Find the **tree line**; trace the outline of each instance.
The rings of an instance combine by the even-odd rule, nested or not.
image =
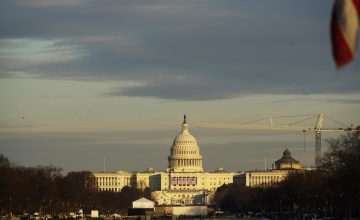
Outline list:
[[[218,207],[231,213],[246,213],[251,212],[283,214],[289,216],[303,215],[305,213],[314,213],[321,216],[331,216],[340,219],[355,217],[360,217],[360,137],[359,132],[355,132],[342,135],[335,139],[326,140],[329,144],[329,150],[323,155],[322,164],[317,170],[293,173],[286,178],[286,180],[272,187],[268,187],[250,188],[233,184],[223,186],[217,189],[214,200]]]
[[[87,214],[93,209],[99,210],[102,213],[108,214],[119,213],[131,206],[132,201],[142,197],[151,198],[151,193],[149,189],[142,191],[136,188],[130,187],[125,187],[119,192],[97,192],[92,173],[88,171],[74,172],[70,172],[65,175],[61,175],[61,169],[53,166],[24,167],[11,163],[10,160],[1,154],[0,157],[0,215],[18,215],[26,213],[31,214],[38,211],[40,215],[56,215],[60,214],[67,215],[71,212],[75,213],[81,209]]]

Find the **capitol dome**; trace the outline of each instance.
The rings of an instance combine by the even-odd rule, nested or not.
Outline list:
[[[175,137],[172,145],[170,151],[170,155],[168,158],[169,165],[168,167],[175,172],[179,171],[192,172],[203,172],[202,163],[202,157],[200,154],[200,150],[196,140],[190,133],[188,129],[188,125],[186,121],[186,115],[184,115],[184,120],[182,124],[182,129],[179,135]]]

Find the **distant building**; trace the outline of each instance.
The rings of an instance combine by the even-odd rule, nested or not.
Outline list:
[[[250,187],[265,186],[274,184],[283,180],[291,170],[301,169],[300,163],[291,157],[290,151],[285,150],[282,158],[276,161],[274,166],[275,170],[265,171],[254,171],[237,173],[225,171],[222,167],[212,172],[204,172],[202,166],[203,162],[199,147],[195,137],[189,131],[188,125],[186,121],[185,115],[180,134],[176,136],[170,149],[170,154],[168,157],[168,168],[164,171],[159,172],[150,167],[146,171],[130,173],[122,171],[114,172],[99,172],[93,173],[98,191],[108,191],[119,192],[125,186],[132,186],[140,189],[144,189],[148,187],[152,190],[152,195],[157,205],[206,205],[211,204],[211,200],[217,188],[225,184],[235,183]]]
[[[237,184],[249,187],[262,187],[271,186],[284,180],[289,173],[289,171],[287,170],[271,170],[267,171],[248,171],[241,173],[238,175],[234,176],[234,182]]]
[[[243,185],[249,187],[262,187],[273,186],[278,183],[282,181],[291,173],[298,172],[302,172],[306,170],[311,170],[311,168],[302,168],[301,164],[291,156],[291,152],[286,148],[282,157],[273,164],[273,169],[265,171],[248,171],[241,173],[238,175],[234,176],[234,182],[240,185]]]
[[[275,164],[273,165],[273,169],[279,170],[300,169],[302,168],[301,164],[291,156],[291,152],[287,149],[284,150],[283,155],[279,160],[275,161]]]
[[[101,191],[105,191],[120,192],[123,187],[126,186],[131,186],[132,184],[133,173],[131,173],[123,171],[118,171],[116,172],[101,172],[93,173],[93,174],[96,178],[96,185],[98,190]]]
[[[138,216],[139,215],[153,215],[154,213],[154,202],[150,200],[143,197],[144,198],[141,198],[132,202],[132,208],[129,208],[128,211],[128,215],[134,216],[134,215]]]
[[[135,209],[154,209],[154,202],[150,200],[143,197],[144,198],[141,198],[132,202],[132,208]]]

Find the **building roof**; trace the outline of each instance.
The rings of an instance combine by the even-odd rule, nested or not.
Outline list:
[[[283,156],[278,160],[274,163],[299,163],[299,161],[298,161],[293,158],[292,159],[291,152],[287,149],[285,149],[284,153],[283,151]]]
[[[155,169],[152,167],[148,167],[146,170],[141,172],[142,173],[156,173]]]
[[[154,203],[154,202],[144,197],[143,197],[139,199],[132,202],[143,202],[150,203]]]
[[[215,173],[228,173],[230,172],[225,170],[221,167],[218,167],[217,169],[212,172]]]

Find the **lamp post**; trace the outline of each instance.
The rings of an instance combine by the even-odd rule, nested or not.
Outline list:
[[[10,194],[9,201],[9,216],[12,217],[12,198]]]
[[[52,218],[52,205],[51,207],[52,203],[52,201],[50,198],[49,205],[49,213]]]
[[[31,198],[27,197],[27,206],[28,204],[27,211],[30,216],[30,201],[29,203],[30,199]]]
[[[45,200],[44,198],[41,202],[40,213],[39,212],[40,216],[43,216],[44,212],[44,208]]]

